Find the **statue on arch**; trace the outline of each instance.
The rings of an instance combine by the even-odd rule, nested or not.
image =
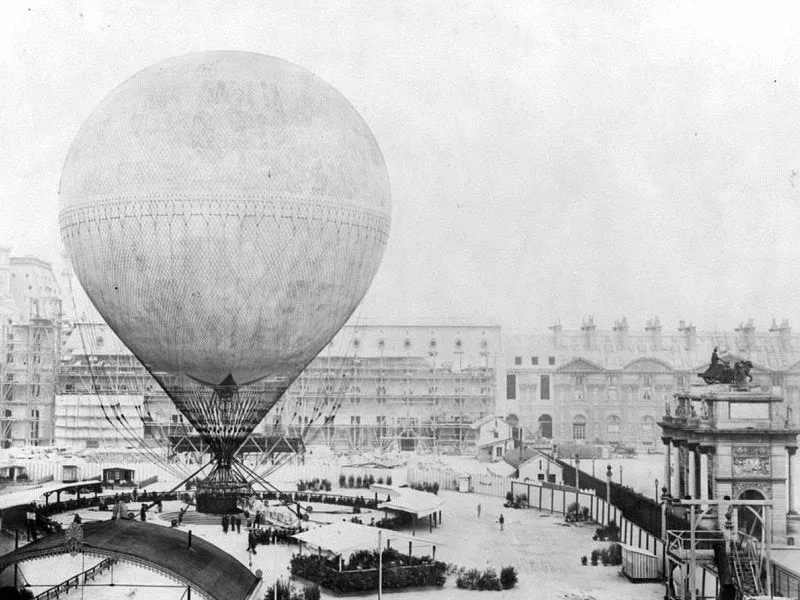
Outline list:
[[[748,382],[753,380],[750,372],[753,367],[752,361],[747,360],[735,362],[733,367],[730,366],[730,358],[727,353],[719,354],[716,346],[712,353],[710,365],[706,371],[697,375],[708,384],[723,383],[734,384],[738,387],[746,387]]]

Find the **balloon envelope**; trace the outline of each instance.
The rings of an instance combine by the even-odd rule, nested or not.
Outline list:
[[[62,237],[80,282],[104,319],[165,388],[193,424],[209,436],[252,430],[295,378],[338,331],[360,302],[379,266],[390,228],[390,187],[382,154],[368,126],[341,94],[306,70],[276,58],[245,52],[208,52],[179,57],[149,67],[120,85],[92,112],[77,134],[65,161],[60,188],[60,222]],[[226,417],[208,406],[197,388],[237,388],[254,383],[261,393],[228,409],[247,413]],[[223,394],[220,406],[232,400]]]

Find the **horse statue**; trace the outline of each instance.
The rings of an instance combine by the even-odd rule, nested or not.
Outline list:
[[[748,382],[751,382],[753,378],[750,373],[753,367],[752,362],[748,360],[740,361],[736,361],[732,369],[727,361],[719,359],[716,347],[712,355],[711,366],[704,372],[697,375],[708,384],[713,384],[717,383],[728,384],[733,384],[739,387],[746,387]]]

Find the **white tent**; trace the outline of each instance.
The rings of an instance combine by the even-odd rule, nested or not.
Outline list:
[[[377,550],[379,546],[379,533],[380,535],[380,545],[384,548],[392,547],[401,551],[407,551],[409,547],[413,553],[413,547],[431,547],[434,556],[437,543],[426,539],[397,532],[392,530],[343,521],[315,528],[292,536],[303,543],[329,555],[338,556],[346,559],[352,554],[360,550]]]

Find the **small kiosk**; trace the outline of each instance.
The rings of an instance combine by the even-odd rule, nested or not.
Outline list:
[[[78,465],[62,465],[62,483],[73,483],[78,481]]]
[[[134,477],[135,473],[133,469],[122,467],[111,467],[103,469],[102,483],[109,486],[134,487]]]

